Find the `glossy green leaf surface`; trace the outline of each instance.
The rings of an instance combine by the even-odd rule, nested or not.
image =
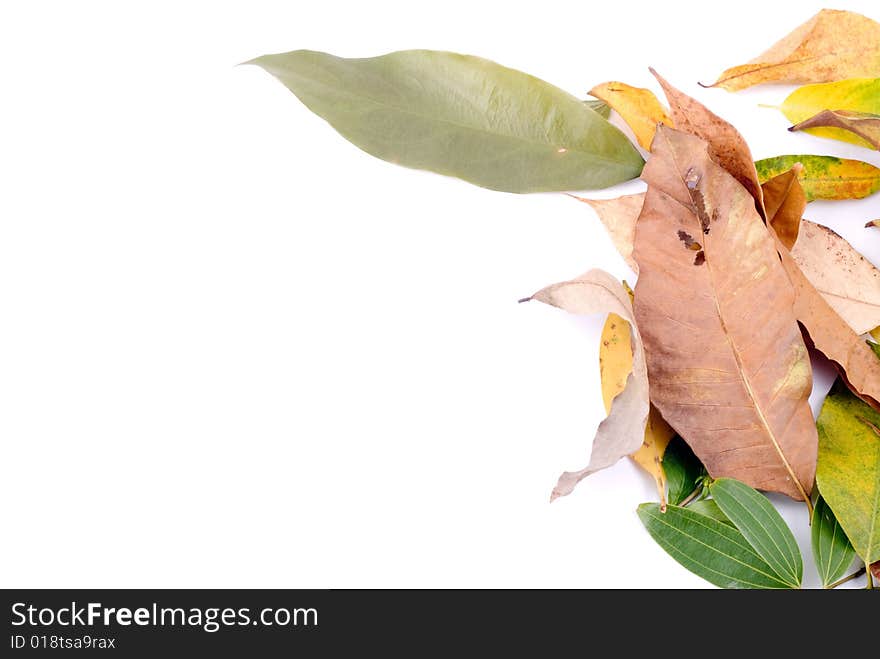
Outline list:
[[[729,478],[721,478],[714,481],[709,488],[711,495],[721,510],[743,535],[748,542],[758,554],[786,584],[793,588],[800,587],[803,575],[803,561],[796,541],[791,531],[779,513],[765,496],[753,488],[737,480]]]
[[[815,505],[811,528],[811,542],[814,561],[823,586],[827,587],[846,575],[856,556],[855,552],[833,512],[820,495]]]
[[[688,504],[687,509],[705,516],[707,516],[731,526],[735,526],[733,524],[721,510],[713,499],[701,499]]]
[[[703,465],[681,437],[675,436],[670,442],[665,451],[662,462],[668,485],[668,492],[667,499],[670,504],[677,505],[693,492],[697,485],[697,481],[705,472]]]
[[[722,588],[786,589],[791,587],[778,576],[750,545],[739,530],[729,525],[685,508],[670,505],[664,514],[657,503],[646,503],[639,506],[638,514],[646,529],[655,541],[680,564],[697,575]]]
[[[261,57],[251,61],[276,77],[312,111],[326,120],[345,138],[372,155],[397,164],[453,176],[490,189],[513,192],[557,191],[604,188],[639,176],[644,161],[625,135],[581,100],[540,79],[481,58],[442,51],[418,50],[400,51],[373,58],[347,59],[316,51],[300,50]]]

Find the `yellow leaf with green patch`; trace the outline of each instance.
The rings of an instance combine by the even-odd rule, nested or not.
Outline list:
[[[793,124],[799,124],[827,110],[853,112],[874,115],[880,114],[880,78],[854,78],[828,83],[807,85],[797,89],[787,97],[779,108]],[[807,132],[817,136],[839,140],[864,146],[871,146],[864,139],[840,127],[831,126],[815,127],[807,126]]]
[[[609,313],[603,328],[599,352],[601,387],[606,413],[610,413],[612,400],[624,390],[627,378],[631,371],[633,358],[630,327],[627,321],[613,313]],[[666,502],[666,478],[662,463],[664,452],[675,433],[655,408],[651,405],[642,446],[630,457],[654,479],[661,501],[661,505],[665,510]]]
[[[614,81],[600,84],[590,90],[589,94],[602,100],[618,113],[621,117],[632,130],[640,146],[649,151],[659,122],[672,127],[672,121],[666,109],[661,103],[653,92],[647,89],[634,87],[621,82]]]
[[[867,564],[880,560],[880,414],[849,391],[842,381],[838,380],[826,398],[817,422],[819,434],[819,447],[817,473],[817,482],[823,497],[837,519],[856,552]]]
[[[880,189],[880,169],[866,162],[829,156],[807,155],[783,155],[757,161],[755,165],[759,180],[762,184],[792,168],[797,163],[804,165],[798,177],[808,202],[819,199],[826,200],[858,199],[866,197]]]

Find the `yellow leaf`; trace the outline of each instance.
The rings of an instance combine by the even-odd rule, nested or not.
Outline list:
[[[880,114],[880,78],[855,78],[831,83],[806,85],[797,89],[788,96],[779,108],[786,117],[794,124],[800,124],[827,110],[863,113],[868,114]],[[839,140],[864,146],[872,146],[869,142],[843,128],[830,126],[816,127],[799,127],[816,136]]]
[[[632,353],[630,328],[628,322],[614,313],[610,313],[603,328],[599,352],[601,387],[606,413],[610,412],[612,400],[624,389],[627,377],[632,369]],[[653,477],[660,497],[662,509],[666,507],[666,478],[662,463],[663,454],[675,433],[672,429],[662,418],[657,410],[651,405],[642,446],[630,456],[637,464]]]
[[[657,124],[661,123],[671,126],[672,122],[665,108],[651,91],[647,89],[634,87],[621,82],[614,81],[600,84],[593,88],[589,94],[602,100],[615,110],[632,130],[639,144],[646,150],[650,150]]]
[[[799,162],[802,166],[798,178],[802,186],[808,202],[818,199],[825,200],[859,199],[870,195],[880,189],[880,169],[866,162],[829,156],[807,155],[784,155],[760,160],[755,163],[759,181],[763,183],[789,170]]]
[[[824,9],[749,63],[725,70],[712,86],[719,86],[729,91],[737,91],[760,83],[800,83],[827,82],[856,77],[880,77],[880,24],[855,12]]]

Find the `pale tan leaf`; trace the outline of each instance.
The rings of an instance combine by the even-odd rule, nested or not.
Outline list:
[[[880,325],[880,271],[860,254],[843,238],[828,227],[803,219],[800,235],[791,252],[792,257],[811,283],[822,295],[838,315],[842,317],[856,334],[863,334]]]
[[[600,200],[583,198],[571,195],[576,199],[587,204],[594,210],[606,229],[614,245],[629,267],[638,275],[638,265],[632,257],[635,223],[642,206],[644,194],[625,195],[617,198]]]
[[[781,492],[797,499],[806,499],[813,486],[818,437],[807,400],[812,386],[810,361],[793,312],[794,295],[778,258],[774,241],[755,208],[753,197],[731,176],[713,161],[706,141],[673,129],[660,127],[643,178],[649,184],[644,206],[636,226],[634,256],[641,269],[635,292],[635,314],[644,339],[651,385],[651,400],[674,429],[687,441],[713,477],[730,476],[757,488]]]
[[[614,398],[608,416],[600,423],[594,438],[590,458],[586,468],[573,472],[563,472],[551,495],[551,501],[572,491],[578,482],[590,474],[613,465],[620,459],[635,452],[642,445],[649,408],[648,382],[642,340],[636,325],[629,295],[618,280],[602,270],[591,270],[578,278],[549,286],[539,291],[525,300],[537,300],[576,314],[613,313],[626,320],[630,325],[633,353],[632,370],[627,377],[625,389]]]

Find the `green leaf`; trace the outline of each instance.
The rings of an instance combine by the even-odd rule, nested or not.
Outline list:
[[[721,510],[717,503],[711,499],[702,499],[690,503],[686,509],[714,519],[730,526],[735,526],[725,514]]]
[[[646,529],[658,544],[678,562],[693,573],[722,588],[784,589],[789,587],[753,549],[740,531],[724,523],[685,508],[670,505],[664,514],[657,503],[644,503],[638,507],[638,514]]]
[[[438,51],[421,50],[401,51],[374,58],[346,59],[315,51],[300,50],[287,53],[263,56],[251,61],[276,77],[315,113],[329,122],[341,135],[366,152],[390,162],[458,177],[489,189],[513,192],[557,191],[602,188],[638,177],[644,164],[641,156],[623,133],[577,98],[535,77],[477,57]]]
[[[797,543],[791,531],[781,516],[765,496],[753,488],[737,480],[730,478],[718,478],[709,487],[710,493],[721,510],[732,522],[758,554],[786,584],[793,588],[800,587],[803,575],[803,560]]]
[[[845,576],[855,558],[855,552],[833,512],[820,495],[814,507],[811,530],[812,551],[816,567],[823,584],[826,588]]]
[[[762,184],[768,180],[791,169],[797,163],[804,165],[798,177],[808,202],[818,199],[827,200],[859,199],[870,195],[880,189],[880,169],[866,162],[829,156],[805,155],[784,155],[757,161],[755,164],[759,180]]]
[[[584,104],[602,117],[607,120],[610,116],[611,107],[603,101],[598,99],[586,99]]]
[[[706,473],[702,464],[684,440],[676,435],[671,441],[667,447],[662,460],[662,465],[667,477],[668,489],[667,499],[670,504],[677,505],[696,489],[699,479]]]
[[[823,403],[818,420],[819,448],[817,468],[817,481],[819,489],[858,555],[868,564],[880,560],[880,414],[850,392],[839,378]]]

